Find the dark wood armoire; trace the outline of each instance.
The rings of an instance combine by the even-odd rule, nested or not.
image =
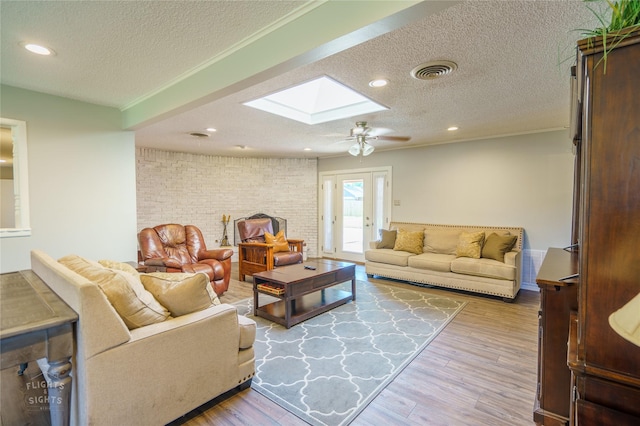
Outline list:
[[[534,411],[534,422],[545,425],[569,424],[574,425],[620,426],[640,424],[640,347],[621,337],[609,324],[609,316],[627,303],[640,292],[640,30],[607,40],[606,49],[601,39],[578,41],[577,65],[572,86],[572,134],[576,153],[573,227],[571,241],[576,246],[571,253],[556,248],[548,251],[537,279],[541,294],[538,397]],[[561,281],[562,276],[575,272],[579,275],[574,279]]]
[[[576,114],[575,139],[580,162],[576,185],[578,202],[574,220],[578,241],[578,309],[570,321],[568,349],[568,364],[571,371],[571,400],[570,423],[581,425],[640,425],[640,348],[617,334],[609,324],[609,316],[627,303],[640,292],[640,30],[607,40],[606,49],[601,39],[578,42]]]

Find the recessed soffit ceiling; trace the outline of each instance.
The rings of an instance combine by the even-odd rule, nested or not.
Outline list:
[[[328,57],[296,67],[280,67],[283,71],[253,85],[230,87],[217,99],[135,130],[137,146],[216,155],[293,157],[345,155],[349,144],[338,143],[358,121],[367,121],[371,127],[384,127],[412,137],[409,143],[375,142],[377,150],[565,128],[569,121],[569,86],[568,69],[572,62],[573,47],[580,34],[572,29],[595,27],[594,17],[579,0],[571,1],[475,1],[446,4],[446,9]],[[43,11],[28,2],[2,5],[2,83],[106,105],[125,107],[179,78],[235,44],[262,31],[311,5],[300,2],[160,2],[150,10],[135,2],[76,2],[72,14],[68,2],[48,2]],[[322,75],[330,76],[382,104],[389,106],[390,110],[312,126],[277,117],[242,105],[247,101]],[[32,58],[15,60],[6,43],[21,33],[34,34],[56,50],[55,66]],[[416,65],[434,60],[451,60],[459,65],[454,74],[432,81],[418,81],[409,74]],[[189,137],[190,132],[201,132],[209,126],[219,130],[207,139]],[[368,87],[369,80],[382,77],[389,79],[389,85],[379,89]],[[273,44],[264,54],[276,55],[279,47]],[[454,124],[461,129],[454,133],[445,130]],[[238,151],[237,145],[249,147]]]

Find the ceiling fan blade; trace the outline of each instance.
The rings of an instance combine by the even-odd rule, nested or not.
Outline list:
[[[405,136],[378,136],[377,139],[380,140],[385,141],[404,142],[408,141],[412,138],[411,137]]]
[[[380,136],[385,135],[390,133],[394,133],[394,130],[389,128],[374,127],[369,129],[369,133],[367,133],[371,136]]]

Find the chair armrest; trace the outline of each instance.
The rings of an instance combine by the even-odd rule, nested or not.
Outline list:
[[[154,259],[147,259],[144,261],[144,265],[149,266],[165,266],[164,259],[156,258],[152,258]]]
[[[177,261],[173,259],[167,258],[152,258],[144,260],[144,264],[145,266],[168,267],[170,268],[181,269],[182,265]]]
[[[273,248],[274,244],[263,243],[257,242],[242,242],[237,244],[240,247],[248,247],[257,248],[262,247],[266,248],[270,247]]]
[[[206,259],[215,259],[221,261],[231,257],[233,254],[233,249],[212,249],[210,250],[203,250],[198,253],[199,260]]]
[[[292,251],[302,252],[303,250],[304,239],[287,239],[287,241]]]

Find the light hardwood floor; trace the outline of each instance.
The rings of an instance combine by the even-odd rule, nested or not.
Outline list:
[[[374,425],[503,425],[507,426],[532,425],[532,414],[535,395],[537,360],[537,336],[539,297],[537,292],[521,290],[514,303],[505,303],[501,299],[442,289],[410,286],[414,289],[433,293],[468,302],[464,309],[455,318],[372,402],[351,424],[355,426]],[[294,426],[307,424],[251,388],[240,392],[233,389],[172,423],[171,426],[279,425]],[[251,284],[234,281],[229,291],[221,298],[223,302],[231,303],[251,296]],[[410,284],[384,279],[368,278],[364,272],[364,267],[360,265],[356,268],[357,279],[402,286]],[[238,278],[235,267],[232,277]]]

